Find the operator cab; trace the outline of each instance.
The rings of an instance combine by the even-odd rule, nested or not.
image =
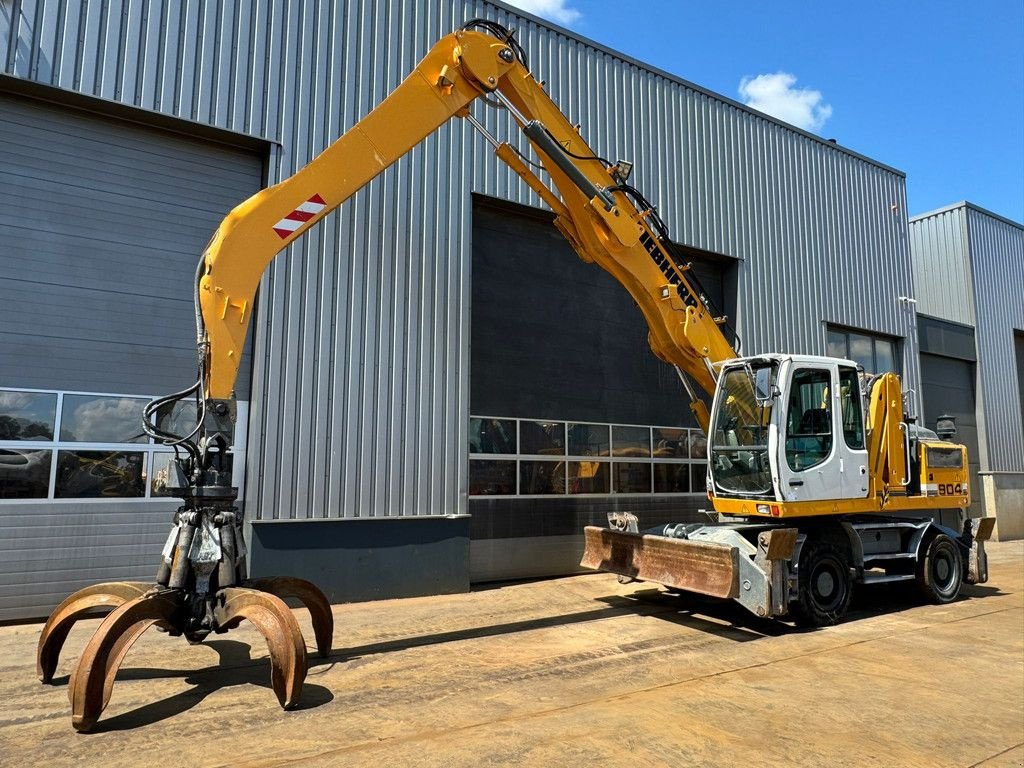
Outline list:
[[[865,498],[869,491],[864,409],[860,371],[853,361],[819,356],[766,355],[728,361],[722,366],[711,415],[709,490],[720,497],[761,499],[788,502]]]

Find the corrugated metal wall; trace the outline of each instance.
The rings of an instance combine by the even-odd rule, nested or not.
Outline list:
[[[930,316],[972,326],[976,323],[973,292],[971,288],[973,281],[967,247],[967,222],[964,206],[958,205],[913,218],[910,223],[911,254],[915,273],[917,311]]]
[[[516,26],[535,72],[597,150],[636,161],[636,183],[656,203],[681,243],[741,258],[738,326],[747,351],[825,352],[824,320],[905,338],[907,385],[918,387],[917,339],[899,295],[913,295],[902,175],[589,43],[481,0],[282,0],[275,2],[22,0],[0,4],[0,59],[7,73],[262,137],[280,142],[270,167],[272,182],[303,165],[394,88],[435,40],[473,16],[488,16]],[[249,476],[263,478],[255,506],[263,518],[465,511],[471,191],[536,205],[534,194],[498,164],[467,125],[455,125],[430,138],[274,263],[264,280],[256,336]],[[509,135],[503,116],[481,107],[476,111],[497,134]]]
[[[982,471],[1024,471],[1024,426],[1020,409],[1013,329],[1024,330],[1024,227],[965,202],[912,218],[910,225],[913,258],[918,288],[918,310],[923,313],[974,326],[977,347],[979,428],[981,435]]]
[[[1024,227],[967,204],[966,209],[968,244],[974,276],[974,294],[977,317],[976,331],[981,400],[985,422],[985,437],[988,448],[988,464],[982,470],[1024,472],[1024,426],[1020,406],[1013,329],[1024,330]]]

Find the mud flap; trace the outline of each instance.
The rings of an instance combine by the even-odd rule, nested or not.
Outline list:
[[[985,541],[989,540],[993,532],[995,521],[995,517],[984,517],[976,520],[977,530],[973,535],[973,543],[968,555],[967,570],[965,582],[969,584],[979,584],[987,582],[988,576],[987,554],[985,550]]]

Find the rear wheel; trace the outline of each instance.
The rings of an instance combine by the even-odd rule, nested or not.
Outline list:
[[[852,593],[852,580],[849,553],[842,547],[830,541],[811,539],[806,541],[801,551],[798,570],[798,598],[790,607],[798,624],[816,627],[834,625],[847,612]]]
[[[928,542],[924,557],[918,561],[916,573],[916,584],[927,599],[936,604],[948,603],[956,599],[961,589],[964,571],[963,558],[956,542],[945,534],[938,534]]]

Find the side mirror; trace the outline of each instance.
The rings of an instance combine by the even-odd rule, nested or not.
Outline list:
[[[772,369],[766,366],[756,369],[754,377],[754,388],[755,400],[760,404],[770,401],[776,396],[777,392],[776,388],[771,384],[771,377]]]

